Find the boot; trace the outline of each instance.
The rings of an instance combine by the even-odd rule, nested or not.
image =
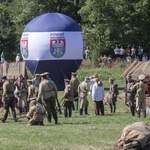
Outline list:
[[[72,108],[69,108],[69,117],[73,116],[72,115]]]
[[[67,108],[65,108],[64,111],[64,116],[67,117],[68,117]]]
[[[21,116],[22,112],[22,107],[19,107],[19,113]]]
[[[51,115],[48,115],[47,119],[50,124],[51,122]]]
[[[133,107],[130,108],[131,112],[131,115],[134,116],[135,116],[135,108]]]
[[[55,124],[58,124],[58,120],[57,113],[55,113],[54,112],[53,117],[55,121]]]
[[[112,104],[110,104],[110,113],[112,113]]]
[[[85,108],[85,115],[89,115],[88,112],[88,108],[86,106]]]
[[[116,111],[116,105],[114,105],[114,108],[113,113],[117,112]]]
[[[44,124],[42,120],[41,122],[40,120],[39,125],[42,125],[43,127]]]
[[[137,117],[140,117],[140,111],[137,111]]]
[[[143,111],[143,117],[146,118],[146,111]]]
[[[83,109],[81,108],[79,112],[80,115],[83,115]]]
[[[15,122],[17,122],[16,114],[15,110],[13,113],[12,111],[12,115],[13,117]]]
[[[75,104],[76,108],[75,108],[77,112],[78,110],[78,101],[76,99]]]

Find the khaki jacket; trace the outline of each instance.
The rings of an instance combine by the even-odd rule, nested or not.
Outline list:
[[[14,95],[14,90],[15,88],[14,83],[7,80],[7,82],[6,80],[3,84],[3,96],[6,97],[13,97]]]
[[[76,77],[72,77],[70,81],[70,83],[73,87],[74,91],[74,95],[76,95],[78,91],[78,87],[80,83],[78,79]]]
[[[72,85],[68,84],[69,85],[66,85],[64,92],[64,93],[63,97],[64,101],[73,101],[74,99],[73,95],[74,97],[74,90]]]
[[[58,92],[57,88],[55,84],[52,80],[48,80],[46,79],[42,81],[39,86],[39,91],[37,100],[39,101],[41,99],[47,99],[51,97],[52,96],[57,97]]]
[[[30,100],[30,98],[34,98],[36,95],[35,87],[32,83],[28,88],[28,100]]]
[[[88,84],[84,81],[80,83],[78,87],[78,91],[79,95],[80,98],[84,98],[88,95],[89,89]]]
[[[134,87],[131,89],[136,91],[136,95],[135,96],[142,100],[146,99],[145,98],[145,92],[149,91],[148,90],[148,86],[141,81],[137,83],[133,86]]]
[[[44,115],[40,109],[39,109],[34,105],[32,106],[31,106],[29,111],[26,116],[26,117],[30,119],[34,119],[36,121],[42,121],[44,116]]]

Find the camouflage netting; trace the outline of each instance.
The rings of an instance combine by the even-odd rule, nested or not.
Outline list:
[[[122,76],[125,77],[128,75],[130,75],[131,76],[133,80],[137,80],[139,76],[139,75],[144,74],[146,76],[145,80],[146,82],[150,81],[150,61],[144,62],[138,61],[134,61],[124,72]]]
[[[2,64],[0,64],[0,77],[4,76],[5,75],[10,79],[12,79],[17,78],[19,74],[21,74],[25,77],[27,77],[27,71],[26,67],[25,62],[16,62],[18,63],[14,62],[11,63],[5,62]]]
[[[137,122],[135,123],[134,123],[130,125],[129,125],[123,129],[122,134],[120,140],[119,138],[118,146],[120,150],[150,150],[150,125],[149,127],[148,123],[141,122]]]

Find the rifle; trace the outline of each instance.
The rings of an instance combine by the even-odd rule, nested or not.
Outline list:
[[[19,116],[21,117],[17,117],[17,120],[22,118],[26,118],[26,116]]]
[[[58,98],[56,98],[58,109],[57,109],[60,115],[61,114],[62,114],[61,108]]]

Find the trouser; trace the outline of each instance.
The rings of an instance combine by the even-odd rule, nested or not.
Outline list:
[[[79,114],[82,115],[83,111],[83,108],[85,108],[85,114],[88,115],[88,108],[89,102],[87,98],[87,96],[83,97],[85,98],[81,98],[81,101]]]
[[[128,96],[128,100],[131,114],[133,117],[135,114],[135,107],[134,96]]]
[[[21,115],[22,111],[27,112],[27,97],[26,93],[22,93],[24,94],[20,94],[22,95],[18,97],[18,104],[19,112]]]
[[[72,108],[73,102],[71,101],[66,101],[64,105],[64,116],[67,117],[68,117],[68,113],[69,113],[69,117],[73,116],[72,115]]]
[[[146,103],[145,99],[139,99],[137,96],[136,99],[136,106],[137,116],[140,117],[140,113],[142,109],[143,115],[145,118],[146,116]]]
[[[15,106],[14,101],[14,97],[11,97],[5,101],[4,102],[3,106],[4,104],[4,111],[5,109],[3,120],[5,122],[8,116],[9,111],[9,107],[10,109],[11,107],[12,115],[15,121],[17,121],[16,116]]]
[[[51,118],[53,115],[54,121],[55,119],[55,124],[59,123],[58,122],[58,120],[56,108],[56,104],[55,97],[54,96],[50,96],[52,97],[42,100],[43,105],[46,111],[47,111],[48,117],[47,117],[49,122],[51,122]]]
[[[81,109],[82,109],[86,107],[88,107],[89,103],[88,98],[87,100],[87,96],[83,98],[81,98],[80,110]]]
[[[109,103],[110,109],[111,114],[112,112],[115,113],[116,111],[116,98],[115,97],[111,99]]]
[[[75,110],[78,110],[78,92],[74,97],[75,106]]]
[[[95,113],[96,115],[100,115],[100,111],[102,116],[103,114],[104,116],[104,108],[103,101],[94,101],[94,107]]]

